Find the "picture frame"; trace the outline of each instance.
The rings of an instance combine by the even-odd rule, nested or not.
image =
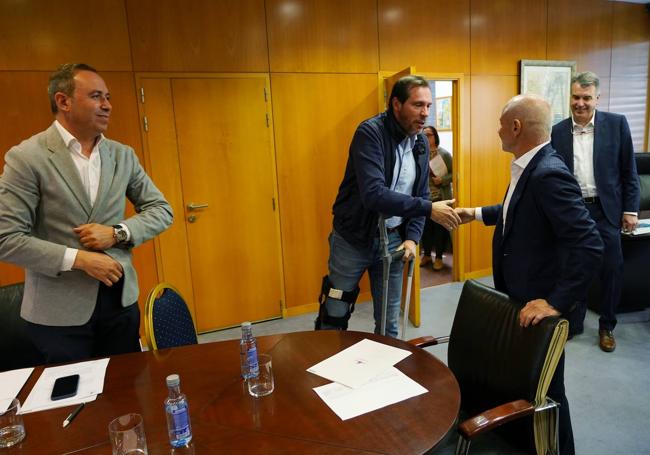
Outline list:
[[[570,116],[571,78],[575,75],[576,69],[576,61],[568,61],[529,60],[520,60],[520,94],[530,93],[539,95],[545,98],[551,104],[553,125]]]
[[[436,110],[435,123],[436,129],[438,132],[445,131],[451,131],[452,127],[452,114],[451,110],[452,100],[452,96],[446,97],[435,98],[435,106]]]

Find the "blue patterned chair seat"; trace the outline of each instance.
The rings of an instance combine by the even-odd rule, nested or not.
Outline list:
[[[146,315],[145,330],[149,348],[154,350],[187,345],[198,343],[195,327],[192,316],[184,300],[178,291],[172,286],[162,282],[152,290],[148,297],[145,311]]]

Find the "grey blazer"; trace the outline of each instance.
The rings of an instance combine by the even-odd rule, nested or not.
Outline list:
[[[80,224],[97,223],[106,225],[125,224],[130,231],[132,245],[128,248],[112,248],[104,252],[120,263],[124,271],[124,283],[121,302],[124,307],[137,302],[138,292],[137,275],[132,263],[132,248],[164,231],[171,224],[173,217],[171,207],[141,166],[132,148],[106,138],[100,145],[101,170],[98,194],[92,207],[74,162],[54,124],[45,131],[37,134],[9,150],[5,156],[4,172],[0,178],[0,260],[12,263],[25,268],[25,289],[20,315],[26,320],[38,324],[56,326],[73,326],[85,324],[90,318],[95,306],[99,282],[80,270],[61,272],[60,268],[66,247],[84,249],[72,229]],[[126,197],[134,204],[136,215],[124,220]]]

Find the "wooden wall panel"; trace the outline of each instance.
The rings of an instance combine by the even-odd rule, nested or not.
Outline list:
[[[470,207],[477,207],[499,203],[503,201],[510,179],[510,165],[512,154],[502,151],[498,132],[500,115],[506,102],[518,92],[518,77],[510,76],[473,76],[471,82],[472,104],[471,108],[472,142],[470,187]],[[468,266],[469,271],[483,270],[491,267],[491,241],[494,227],[485,227],[482,223],[475,222],[470,225],[470,260]]]
[[[546,59],[547,11],[546,0],[471,0],[471,74],[482,74],[519,75],[519,60],[524,59]]]
[[[562,0],[548,0],[548,49],[547,56],[549,60],[576,60],[578,71],[593,71],[601,77],[610,77],[610,72],[612,32],[612,14],[614,2],[603,0],[576,0],[569,2]]]
[[[377,9],[376,0],[331,0],[327,1],[311,0],[268,0],[266,3],[270,67],[272,72],[305,72],[376,73],[378,69],[378,52]]]
[[[187,71],[266,72],[269,68],[267,55],[266,30],[264,15],[264,0],[193,0],[189,2],[178,0],[126,0],[133,57],[133,65],[136,71]]]
[[[268,72],[268,66],[264,0],[193,0],[189,2],[181,0],[126,0],[134,68],[137,71],[172,71],[187,72],[198,71],[221,72]]]
[[[373,75],[321,75],[273,74],[271,81],[272,86],[279,193],[286,304],[287,308],[316,302],[321,285],[322,276],[327,273],[328,237],[332,227],[331,208],[344,172],[350,141],[357,126],[361,121],[374,115],[377,110],[377,77]]]
[[[616,2],[613,6],[612,60],[611,77],[648,77],[648,69],[650,50],[650,15],[646,10],[646,5],[629,4]]]
[[[0,70],[37,70],[52,71],[62,63],[71,62],[84,62],[96,67],[100,70],[131,70],[131,60],[124,0],[60,0],[56,1],[44,0],[33,0],[29,1],[0,1]]]
[[[379,9],[378,13],[379,31],[380,71],[392,71],[413,65],[419,72],[470,73],[470,49],[469,45],[470,37],[469,16],[470,0],[463,0],[451,2],[443,0],[415,0],[407,2],[400,0],[379,0]],[[408,23],[408,32],[404,29]]]

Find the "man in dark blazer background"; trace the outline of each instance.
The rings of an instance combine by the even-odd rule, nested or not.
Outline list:
[[[488,225],[496,225],[493,240],[493,274],[496,289],[525,304],[520,313],[520,322],[523,327],[535,325],[548,316],[560,315],[570,320],[584,289],[597,269],[602,251],[602,242],[583,202],[577,183],[561,159],[549,144],[551,124],[551,112],[549,104],[541,98],[533,95],[519,95],[510,100],[504,108],[501,116],[499,133],[503,150],[515,155],[511,167],[511,181],[503,203],[479,208],[462,208],[456,209],[464,223],[476,219]],[[548,396],[561,404],[559,428],[560,454],[571,454],[575,453],[569,408],[564,386],[564,353],[560,360],[548,391]],[[562,250],[569,253],[565,256],[561,255]]]
[[[596,110],[600,94],[598,76],[591,72],[582,72],[571,79],[571,116],[554,126],[552,132],[552,145],[562,157],[570,171],[574,174],[580,186],[582,196],[592,218],[596,223],[604,244],[604,253],[600,276],[603,290],[601,294],[599,328],[599,347],[606,352],[613,352],[616,346],[613,331],[616,325],[616,309],[620,301],[623,276],[623,260],[621,246],[620,230],[633,231],[638,224],[639,184],[630,131],[626,118],[622,115]],[[580,307],[580,316],[570,330],[570,336],[583,332],[583,323],[586,311],[586,292]]]

